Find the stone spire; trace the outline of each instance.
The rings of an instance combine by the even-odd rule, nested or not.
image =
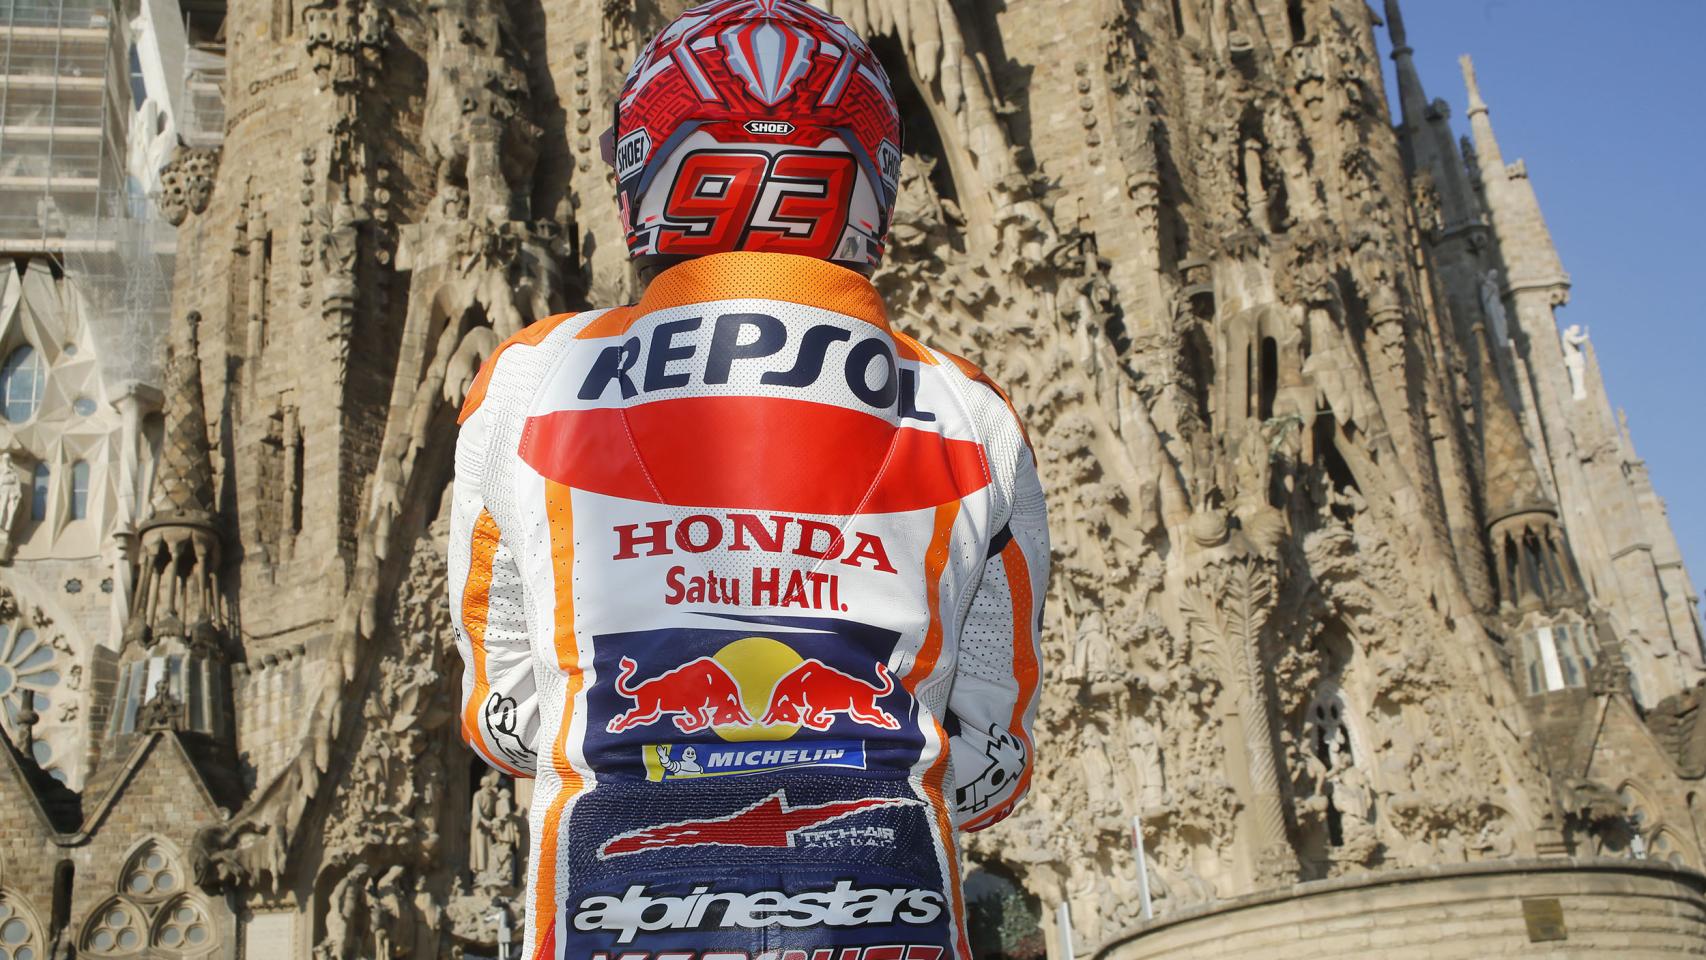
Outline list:
[[[1439,195],[1442,224],[1446,231],[1481,220],[1479,206],[1451,128],[1449,107],[1443,100],[1429,101],[1409,44],[1399,0],[1385,0],[1386,19],[1393,48],[1391,56],[1396,66],[1402,122],[1398,131],[1402,153],[1412,175],[1424,170],[1430,174]]]
[[[1481,432],[1488,541],[1492,551],[1502,611],[1519,615],[1534,611],[1554,613],[1568,606],[1585,610],[1585,596],[1575,560],[1562,527],[1557,506],[1545,492],[1528,443],[1501,380],[1493,371],[1491,351],[1484,324],[1476,323],[1471,337],[1481,359]]]
[[[1557,514],[1557,508],[1545,494],[1528,443],[1495,369],[1485,327],[1479,323],[1474,326],[1473,336],[1483,372],[1481,379],[1481,433],[1485,483],[1485,496],[1489,522],[1494,525],[1506,517],[1531,513]]]
[[[206,434],[206,416],[201,383],[197,336],[200,315],[192,312],[187,318],[188,332],[183,350],[175,352],[169,364],[165,416],[165,430],[158,474],[148,517],[140,531],[138,582],[126,635],[147,647],[163,637],[178,636],[209,643],[224,624],[218,579],[220,547],[213,506],[213,474]]]
[[[165,410],[165,430],[147,526],[176,522],[190,522],[210,525],[213,517],[213,474],[206,432],[207,423],[201,383],[198,343],[199,314],[192,312],[188,317],[187,344],[183,350],[174,350],[168,364]]]
[[[1555,287],[1555,302],[1563,302],[1571,280],[1563,267],[1523,161],[1506,164],[1491,123],[1490,112],[1480,90],[1471,57],[1464,55],[1460,60],[1469,98],[1469,113],[1485,203],[1490,214],[1505,264],[1508,286],[1513,291]]]
[[[136,582],[121,655],[114,735],[120,739],[153,730],[173,730],[209,736],[212,742],[228,744],[227,616],[221,577],[221,545],[214,507],[214,480],[207,435],[198,346],[199,313],[187,315],[187,333],[181,350],[175,350],[168,366],[164,438],[149,516],[140,528]]]
[[[1413,50],[1409,45],[1399,0],[1385,0],[1385,17],[1393,47],[1391,56],[1396,66],[1400,95],[1400,102],[1406,126],[1416,124],[1424,118],[1427,101],[1419,73],[1413,61]]]

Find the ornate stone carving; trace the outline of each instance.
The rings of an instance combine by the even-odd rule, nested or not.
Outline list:
[[[220,149],[179,147],[161,173],[161,191],[158,201],[162,215],[174,226],[181,225],[190,214],[202,214],[206,209],[214,188],[220,161]]]
[[[518,881],[516,870],[522,844],[522,821],[510,788],[496,770],[488,770],[482,779],[480,788],[475,794],[470,818],[472,827],[471,831],[469,865],[476,891],[484,893],[512,891]]]
[[[1140,817],[1162,912],[1308,879],[1407,865],[1563,851],[1607,829],[1586,787],[1559,807],[1523,710],[1463,558],[1484,554],[1489,472],[1479,453],[1487,370],[1458,339],[1483,312],[1503,350],[1509,337],[1500,275],[1479,291],[1493,249],[1454,180],[1407,164],[1379,95],[1379,61],[1363,4],[1302,3],[1301,29],[1239,0],[1107,6],[1108,22],[1057,30],[1061,5],[1012,0],[994,17],[938,0],[834,0],[834,10],[871,36],[901,90],[909,138],[888,260],[877,278],[898,327],[971,359],[1012,394],[1046,482],[1057,541],[1056,574],[1042,622],[1045,674],[1032,797],[1013,822],[965,840],[971,861],[1002,866],[1047,907],[1069,903],[1086,950],[1136,920],[1132,817]],[[430,511],[443,503],[453,412],[496,347],[533,319],[633,299],[595,141],[637,44],[682,5],[618,0],[546,11],[479,0],[442,0],[415,14],[369,0],[318,0],[282,13],[322,88],[291,104],[304,123],[261,141],[234,127],[225,196],[247,198],[242,211],[209,206],[207,250],[239,249],[235,301],[180,289],[213,322],[202,352],[210,390],[235,368],[246,385],[298,379],[291,395],[236,394],[219,420],[218,522],[240,532],[246,684],[289,692],[236,704],[254,777],[241,812],[203,836],[200,876],[241,903],[295,904],[320,957],[489,954],[498,913],[519,922],[520,823],[512,787],[470,781],[448,725],[455,690]],[[1305,717],[1330,686],[1356,734],[1318,754]],[[266,484],[223,468],[257,450],[270,459]],[[1443,270],[1440,251],[1461,234],[1474,262]],[[267,237],[278,237],[291,277],[267,272]],[[1622,464],[1620,440],[1605,436],[1594,462]],[[286,334],[316,351],[297,359],[268,342]],[[1591,688],[1618,697],[1613,668],[1601,664]],[[299,615],[288,591],[313,595],[313,616]],[[187,157],[176,202],[191,214]],[[274,718],[258,702],[295,708]]]
[[[1587,360],[1586,351],[1589,338],[1587,329],[1580,325],[1569,325],[1562,334],[1562,342],[1564,346],[1564,363],[1570,379],[1572,399],[1578,401],[1587,400]],[[0,509],[3,509],[3,501],[0,501]]]
[[[23,498],[23,483],[11,451],[0,452],[0,562],[10,560],[14,548],[13,537],[18,515],[18,510]]]

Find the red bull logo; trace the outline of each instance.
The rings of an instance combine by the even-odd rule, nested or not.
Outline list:
[[[753,718],[744,707],[737,682],[725,667],[710,657],[702,657],[632,686],[630,682],[637,670],[637,664],[628,656],[620,660],[621,671],[615,682],[616,692],[634,702],[633,707],[611,720],[605,728],[611,733],[620,733],[634,727],[651,725],[669,716],[683,733],[692,733],[713,726],[750,724]]]
[[[881,684],[871,684],[827,665],[816,659],[807,659],[777,681],[770,695],[768,708],[761,721],[764,725],[795,724],[821,731],[829,729],[836,714],[843,714],[860,723],[892,730],[900,728],[899,720],[877,705],[877,700],[893,692],[895,685],[886,664],[875,664]]]
[[[827,732],[841,715],[860,725],[898,731],[902,722],[877,702],[897,689],[887,664],[875,663],[876,682],[868,681],[814,658],[801,658],[790,646],[768,637],[749,637],[648,679],[633,681],[639,667],[631,657],[623,657],[613,689],[633,705],[609,721],[605,730],[614,734],[672,719],[677,728],[686,734],[711,729],[724,741],[786,740],[803,728]]]

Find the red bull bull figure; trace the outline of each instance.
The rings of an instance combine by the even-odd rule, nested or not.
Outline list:
[[[815,730],[829,730],[835,713],[842,713],[859,722],[893,730],[901,725],[895,717],[877,706],[877,700],[893,692],[894,684],[887,665],[880,662],[875,666],[883,685],[873,686],[816,660],[807,660],[780,679],[771,694],[768,709],[763,718],[763,724],[800,724]]]
[[[634,707],[609,722],[607,731],[619,734],[634,726],[653,724],[669,714],[682,732],[691,733],[712,725],[750,724],[752,718],[743,707],[736,682],[722,665],[708,657],[703,657],[634,686],[628,685],[638,666],[631,658],[622,657],[621,672],[615,680],[615,688],[621,695],[634,701]]]
[[[1038,636],[1050,555],[1043,493],[1020,420],[999,389],[970,362],[920,344],[894,327],[869,277],[881,261],[899,184],[902,125],[883,66],[847,24],[799,0],[716,0],[688,10],[635,60],[605,141],[631,257],[646,288],[638,304],[543,319],[499,347],[484,364],[463,406],[452,505],[450,596],[464,662],[461,734],[489,764],[515,777],[534,777],[524,926],[527,958],[837,956],[970,960],[953,831],[981,829],[1007,816],[1029,787],[1039,674]]]

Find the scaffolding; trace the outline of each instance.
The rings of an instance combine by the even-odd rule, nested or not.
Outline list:
[[[187,52],[184,66],[183,95],[176,119],[179,136],[188,146],[202,148],[218,146],[223,141],[225,118],[224,100],[222,91],[226,73],[226,60],[223,55],[200,47],[191,47]]]
[[[125,210],[128,215],[69,218],[63,255],[65,274],[74,280],[83,305],[84,315],[103,347],[100,353],[101,366],[108,383],[120,384],[130,380],[158,386],[164,366],[164,346],[170,318],[176,230],[154,213],[152,201],[134,194],[105,198],[99,206],[103,210]]]
[[[63,254],[71,220],[81,218],[114,219],[123,216],[127,124],[130,111],[123,25],[109,0],[0,0],[0,254]]]
[[[129,170],[129,130],[142,90],[127,24],[113,0],[0,0],[0,256],[50,258],[62,267],[81,303],[81,312],[103,346],[100,360],[109,384],[132,380],[157,384],[162,370],[162,349],[170,311],[175,233]],[[200,51],[186,66],[198,141],[210,139],[206,126],[222,127],[219,91],[224,58]]]

